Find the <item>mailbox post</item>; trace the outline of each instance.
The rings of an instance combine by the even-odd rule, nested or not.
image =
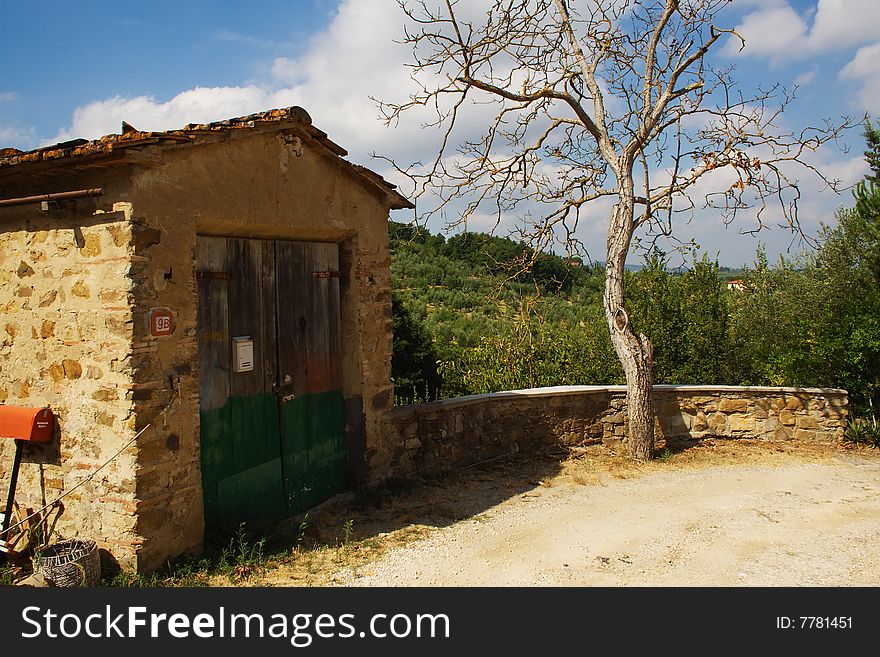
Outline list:
[[[0,438],[11,438],[15,441],[16,447],[13,465],[10,475],[10,483],[0,537],[0,541],[5,542],[11,521],[15,494],[23,447],[25,442],[48,442],[51,438],[54,426],[54,413],[48,408],[34,408],[7,406],[0,406]]]

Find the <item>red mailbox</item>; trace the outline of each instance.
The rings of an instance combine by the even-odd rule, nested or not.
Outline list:
[[[37,442],[47,442],[51,440],[54,424],[54,413],[48,408],[35,408],[0,405],[0,438],[11,438],[17,440]]]
[[[18,474],[22,457],[22,449],[25,441],[36,442],[47,442],[51,440],[54,424],[54,413],[48,408],[35,408],[0,405],[0,438],[9,438],[14,439],[16,447],[12,469],[10,473],[10,486],[0,532],[0,550],[5,551],[8,546],[6,542],[11,520]]]

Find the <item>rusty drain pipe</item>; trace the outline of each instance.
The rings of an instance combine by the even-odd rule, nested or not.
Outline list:
[[[58,201],[100,196],[105,193],[104,188],[87,189],[23,197],[6,199],[0,199],[0,207],[6,207],[39,203],[47,201]]]

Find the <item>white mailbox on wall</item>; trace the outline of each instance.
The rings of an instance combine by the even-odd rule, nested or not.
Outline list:
[[[253,339],[249,336],[238,336],[232,338],[233,342],[233,371],[237,373],[253,371],[254,367],[254,344]]]

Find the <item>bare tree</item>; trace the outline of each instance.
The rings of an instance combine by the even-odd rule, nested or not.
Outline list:
[[[716,208],[729,221],[750,207],[758,230],[772,217],[798,232],[797,208],[800,195],[795,165],[815,175],[832,189],[836,186],[810,163],[809,155],[848,127],[848,120],[793,131],[785,127],[784,113],[794,96],[780,86],[741,91],[731,68],[714,66],[707,55],[732,39],[737,47],[745,44],[736,32],[714,25],[727,0],[489,0],[477,15],[474,0],[397,0],[410,20],[404,40],[413,47],[413,76],[420,90],[401,103],[380,102],[385,121],[393,125],[411,108],[428,108],[434,118],[425,126],[440,129],[443,140],[434,161],[401,168],[416,184],[415,194],[425,215],[454,213],[454,222],[465,224],[476,213],[491,210],[497,219],[515,212],[533,217],[525,233],[539,249],[559,239],[572,245],[579,220],[602,198],[612,203],[606,243],[604,309],[612,341],[626,375],[629,425],[627,437],[632,458],[650,459],[654,448],[653,347],[647,336],[634,332],[624,298],[624,265],[635,238],[674,237],[673,218],[696,207],[692,197],[699,182],[712,186],[712,193],[700,193],[703,205]],[[479,137],[456,140],[467,111],[485,111],[487,103],[494,108]]]

